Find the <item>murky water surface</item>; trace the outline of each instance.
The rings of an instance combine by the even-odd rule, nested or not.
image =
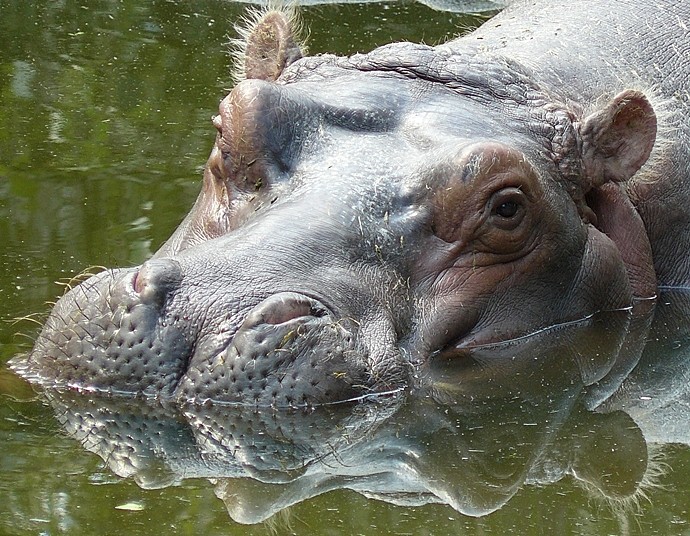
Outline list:
[[[689,394],[690,294],[668,291],[653,308],[643,303],[632,313],[607,315],[513,344],[476,350],[461,371],[455,366],[434,370],[437,388],[409,399],[390,398],[359,405],[304,412],[258,412],[236,408],[188,408],[178,412],[131,401],[55,395],[42,400],[7,370],[0,371],[0,534],[603,534],[686,534],[690,532],[690,399]],[[121,266],[141,263],[167,237],[193,203],[214,132],[209,120],[230,84],[227,42],[244,5],[228,1],[155,1],[29,2],[0,0],[0,364],[26,349],[60,288],[56,284],[93,265]],[[434,10],[412,2],[307,6],[302,10],[310,33],[310,51],[348,54],[400,39],[435,43],[483,20],[463,13],[459,2],[453,11]],[[595,412],[591,411],[623,382],[622,392]]]

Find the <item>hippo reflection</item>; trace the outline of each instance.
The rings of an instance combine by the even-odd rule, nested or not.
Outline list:
[[[234,521],[255,524],[292,505],[331,490],[347,488],[373,498],[401,505],[446,504],[465,515],[482,516],[501,508],[524,486],[552,484],[570,476],[591,492],[618,505],[633,502],[659,475],[653,460],[667,442],[690,443],[687,429],[689,356],[690,294],[679,292],[662,295],[660,308],[597,314],[589,320],[552,329],[523,339],[469,350],[465,360],[439,364],[427,370],[428,388],[415,394],[378,397],[360,403],[325,406],[307,412],[303,409],[263,410],[240,405],[187,406],[178,410],[118,397],[86,397],[73,393],[53,392],[49,395],[57,416],[68,433],[101,457],[118,476],[134,478],[142,488],[160,488],[190,478],[210,478]],[[656,340],[643,354],[639,340]],[[632,362],[634,371],[621,373]]]
[[[141,267],[107,271],[86,281],[59,300],[29,355],[13,364],[27,378],[42,385],[151,396],[179,401],[212,400],[262,406],[312,406],[410,387],[423,390],[424,370],[434,360],[461,359],[467,348],[501,342],[604,311],[631,308],[637,299],[654,299],[658,286],[687,284],[690,271],[687,252],[690,229],[688,66],[690,7],[686,2],[548,1],[517,3],[470,35],[436,47],[401,42],[351,57],[304,57],[285,12],[270,11],[258,17],[245,34],[243,79],[224,100],[213,122],[218,131],[205,171],[202,190],[190,213],[163,247]]]

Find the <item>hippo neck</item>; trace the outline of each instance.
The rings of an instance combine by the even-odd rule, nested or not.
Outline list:
[[[280,79],[286,83],[316,77],[329,77],[345,70],[387,74],[415,81],[437,84],[491,111],[514,132],[521,132],[533,141],[537,141],[544,157],[553,164],[556,176],[572,197],[581,215],[586,219],[588,213],[582,188],[581,146],[577,132],[578,117],[583,111],[575,104],[564,105],[562,98],[534,82],[535,78],[527,67],[502,55],[483,52],[475,46],[459,47],[461,40],[437,47],[410,43],[396,43],[380,47],[367,54],[360,54],[349,57],[323,56],[305,58],[292,66]]]

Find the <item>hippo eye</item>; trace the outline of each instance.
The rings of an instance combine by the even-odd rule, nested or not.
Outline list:
[[[522,220],[526,212],[525,205],[525,196],[519,188],[509,187],[500,190],[494,193],[489,203],[491,211],[491,219],[493,224],[505,230],[511,230],[517,227]]]
[[[495,208],[495,213],[499,216],[505,218],[510,218],[516,215],[519,208],[519,204],[514,201],[507,201]]]

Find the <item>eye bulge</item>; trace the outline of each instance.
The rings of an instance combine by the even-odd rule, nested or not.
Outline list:
[[[469,244],[475,240],[494,243],[501,251],[507,241],[512,242],[511,248],[528,237],[531,228],[545,208],[539,200],[544,198],[544,191],[538,174],[526,156],[518,149],[496,142],[479,142],[462,148],[439,165],[432,167],[431,176],[437,185],[432,200],[433,205],[432,230],[437,237],[448,243],[460,243]]]

